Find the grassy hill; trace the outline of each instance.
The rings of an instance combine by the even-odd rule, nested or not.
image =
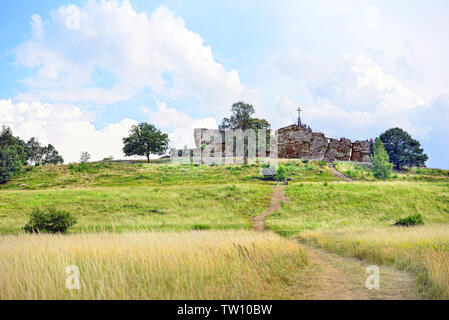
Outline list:
[[[261,237],[251,231],[251,218],[262,213],[270,203],[274,182],[262,180],[259,164],[241,166],[173,165],[163,160],[149,164],[138,162],[128,163],[106,162],[25,168],[22,175],[0,187],[0,234],[1,278],[12,282],[0,283],[0,298],[14,297],[115,298],[139,297],[148,298],[301,298],[299,292],[310,285],[304,271],[309,262],[294,240],[280,238],[272,233]],[[412,169],[397,173],[389,181],[378,181],[373,178],[370,167],[351,163],[336,163],[336,169],[355,180],[349,183],[334,176],[326,164],[317,161],[283,160],[290,180],[286,193],[291,201],[266,219],[266,226],[286,238],[297,239],[344,256],[355,257],[371,263],[392,265],[417,275],[424,296],[431,298],[449,298],[447,275],[449,271],[449,171],[434,169]],[[22,229],[33,209],[49,206],[72,212],[77,216],[78,224],[69,231],[70,235],[50,236],[24,235]],[[49,286],[43,292],[34,287],[42,284],[39,279],[47,268],[57,274],[57,267],[72,261],[81,266],[95,284],[83,296],[71,296],[58,291],[54,278],[48,280]],[[115,280],[120,279],[122,287],[131,288],[133,283],[146,283],[145,273],[159,274],[154,290],[149,293],[144,285],[122,294],[114,287],[110,296],[105,293]],[[111,274],[107,278],[108,284],[95,283],[106,265],[127,260],[135,262],[117,269],[123,276]],[[397,220],[416,213],[423,214],[425,225],[408,228],[392,226]],[[156,249],[158,265],[144,265],[148,258],[134,249],[125,254],[120,253],[124,247]],[[196,260],[181,261],[189,249],[200,253]],[[20,265],[32,260],[35,271],[31,274]],[[64,253],[60,261],[49,248],[58,248]],[[216,259],[217,263],[200,267],[201,261]],[[253,286],[234,287],[243,280],[252,282]],[[47,248],[41,259],[37,256],[40,246]],[[153,247],[141,244],[148,240],[159,243]],[[157,273],[162,270],[169,270],[171,277]],[[177,291],[172,284],[176,283],[185,291]],[[227,268],[241,273],[222,273]],[[25,276],[35,279],[25,285]],[[215,252],[214,242],[220,243],[220,249]],[[13,270],[21,270],[18,277],[13,276]],[[191,279],[181,276],[192,272]],[[187,242],[192,244],[188,250],[184,246]],[[210,280],[223,286],[212,286]],[[164,255],[164,249],[170,257]]]

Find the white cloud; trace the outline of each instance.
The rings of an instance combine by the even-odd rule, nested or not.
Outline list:
[[[205,45],[199,35],[187,29],[183,19],[174,15],[170,10],[162,6],[158,8],[148,17],[146,13],[137,13],[128,0],[122,2],[112,1],[103,1],[99,2],[91,0],[79,8],[73,5],[61,7],[51,12],[51,21],[44,26],[40,17],[35,14],[32,18],[33,33],[31,37],[16,48],[17,61],[24,66],[35,69],[37,74],[25,80],[30,90],[18,96],[19,100],[37,100],[75,102],[91,102],[105,104],[128,99],[144,88],[149,88],[158,94],[173,98],[181,97],[196,99],[201,106],[218,110],[242,98],[257,99],[257,93],[242,86],[237,70],[227,71],[223,66],[215,61],[210,47]],[[93,78],[98,69],[111,73],[115,77],[108,88],[100,87]]]
[[[157,102],[158,107],[159,111],[156,113],[149,113],[150,121],[156,125],[163,128],[178,127],[184,127],[191,122],[191,118],[187,115],[173,108],[168,108],[165,102]]]
[[[190,148],[195,147],[193,135],[195,128],[200,128],[217,129],[218,127],[215,119],[211,117],[198,119],[193,120],[190,116],[179,111],[174,108],[168,108],[165,102],[158,102],[159,111],[152,114],[146,106],[142,108],[149,117],[149,121],[157,126],[159,126],[166,129],[171,128],[169,135],[170,141],[170,147],[178,148],[182,148],[187,145]]]
[[[398,79],[383,71],[379,64],[361,54],[346,55],[339,61],[337,66],[331,67],[327,74],[319,67],[317,76],[309,78],[303,68],[298,67],[298,61],[304,61],[298,58],[308,56],[299,54],[286,57],[277,71],[296,81],[303,81],[308,89],[312,98],[311,102],[303,105],[302,119],[313,128],[324,131],[326,134],[338,137],[343,136],[350,138],[365,138],[378,134],[383,130],[396,126],[402,127],[417,137],[424,137],[430,132],[431,128],[428,124],[422,124],[410,120],[412,112],[421,112],[426,104],[424,100],[409,89]],[[298,103],[294,103],[289,95],[278,93],[275,97],[275,113],[272,117],[284,125],[292,123],[296,118]],[[320,61],[319,57],[313,59],[309,57],[305,61]],[[292,67],[288,68],[290,62]]]
[[[378,30],[380,26],[380,11],[378,7],[376,6],[370,6],[365,9],[366,18],[365,21],[365,26],[370,30]]]
[[[89,115],[84,112],[79,108],[68,105],[60,105],[46,104],[39,102],[23,102],[14,104],[9,100],[0,100],[0,122],[4,125],[11,127],[15,135],[17,135],[26,140],[33,136],[37,137],[42,144],[52,143],[63,157],[66,162],[79,161],[79,156],[82,151],[88,151],[92,156],[92,160],[99,160],[111,155],[117,159],[123,159],[122,146],[122,138],[127,136],[132,125],[137,124],[135,120],[124,119],[118,123],[112,123],[102,129],[97,130],[92,123]]]

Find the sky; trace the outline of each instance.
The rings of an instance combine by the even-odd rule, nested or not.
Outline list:
[[[337,0],[265,1],[246,0],[211,1],[85,0],[73,1],[51,0],[39,1],[18,0],[0,2],[0,125],[10,126],[15,134],[25,139],[36,136],[42,144],[51,143],[59,150],[66,162],[78,161],[81,151],[88,151],[96,161],[110,156],[122,160],[122,138],[127,135],[132,125],[142,122],[150,122],[169,134],[171,147],[194,146],[193,129],[197,127],[216,128],[223,117],[229,116],[231,105],[241,100],[254,105],[257,117],[266,118],[275,130],[296,122],[298,105],[302,108],[302,120],[314,130],[335,138],[366,139],[375,138],[389,128],[400,127],[419,140],[429,157],[428,167],[449,168],[449,3],[445,0],[401,0],[391,1]]]

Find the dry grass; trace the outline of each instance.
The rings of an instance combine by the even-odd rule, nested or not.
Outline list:
[[[401,269],[406,270],[415,274],[419,283],[424,287],[426,297],[433,299],[449,299],[449,225],[431,225],[429,226],[412,227],[408,228],[392,227],[370,229],[356,228],[338,231],[317,231],[305,232],[300,235],[302,239],[338,254],[354,257],[378,264],[389,264]]]
[[[0,236],[0,299],[294,299],[300,297],[307,258],[295,241],[285,239],[273,233],[257,233],[246,231],[202,231],[204,232],[95,234],[61,235],[18,235]],[[65,268],[70,265],[75,265],[80,269],[81,290],[67,290]]]

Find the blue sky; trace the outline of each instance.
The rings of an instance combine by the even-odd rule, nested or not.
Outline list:
[[[266,117],[275,129],[294,122],[298,104],[303,108],[303,120],[315,130],[337,138],[344,136],[353,139],[373,138],[391,127],[400,126],[419,139],[430,158],[427,164],[433,167],[449,168],[449,46],[447,38],[449,27],[449,3],[445,1],[367,1],[353,0],[266,1],[105,1],[17,1],[0,3],[0,122],[12,127],[15,133],[25,138],[36,136],[44,143],[53,143],[60,150],[67,162],[77,160],[81,151],[88,150],[96,160],[112,155],[121,159],[121,139],[133,124],[143,121],[154,123],[170,134],[172,146],[193,145],[193,127],[215,127],[223,117],[228,115],[231,104],[243,99],[255,105],[258,117]]]

